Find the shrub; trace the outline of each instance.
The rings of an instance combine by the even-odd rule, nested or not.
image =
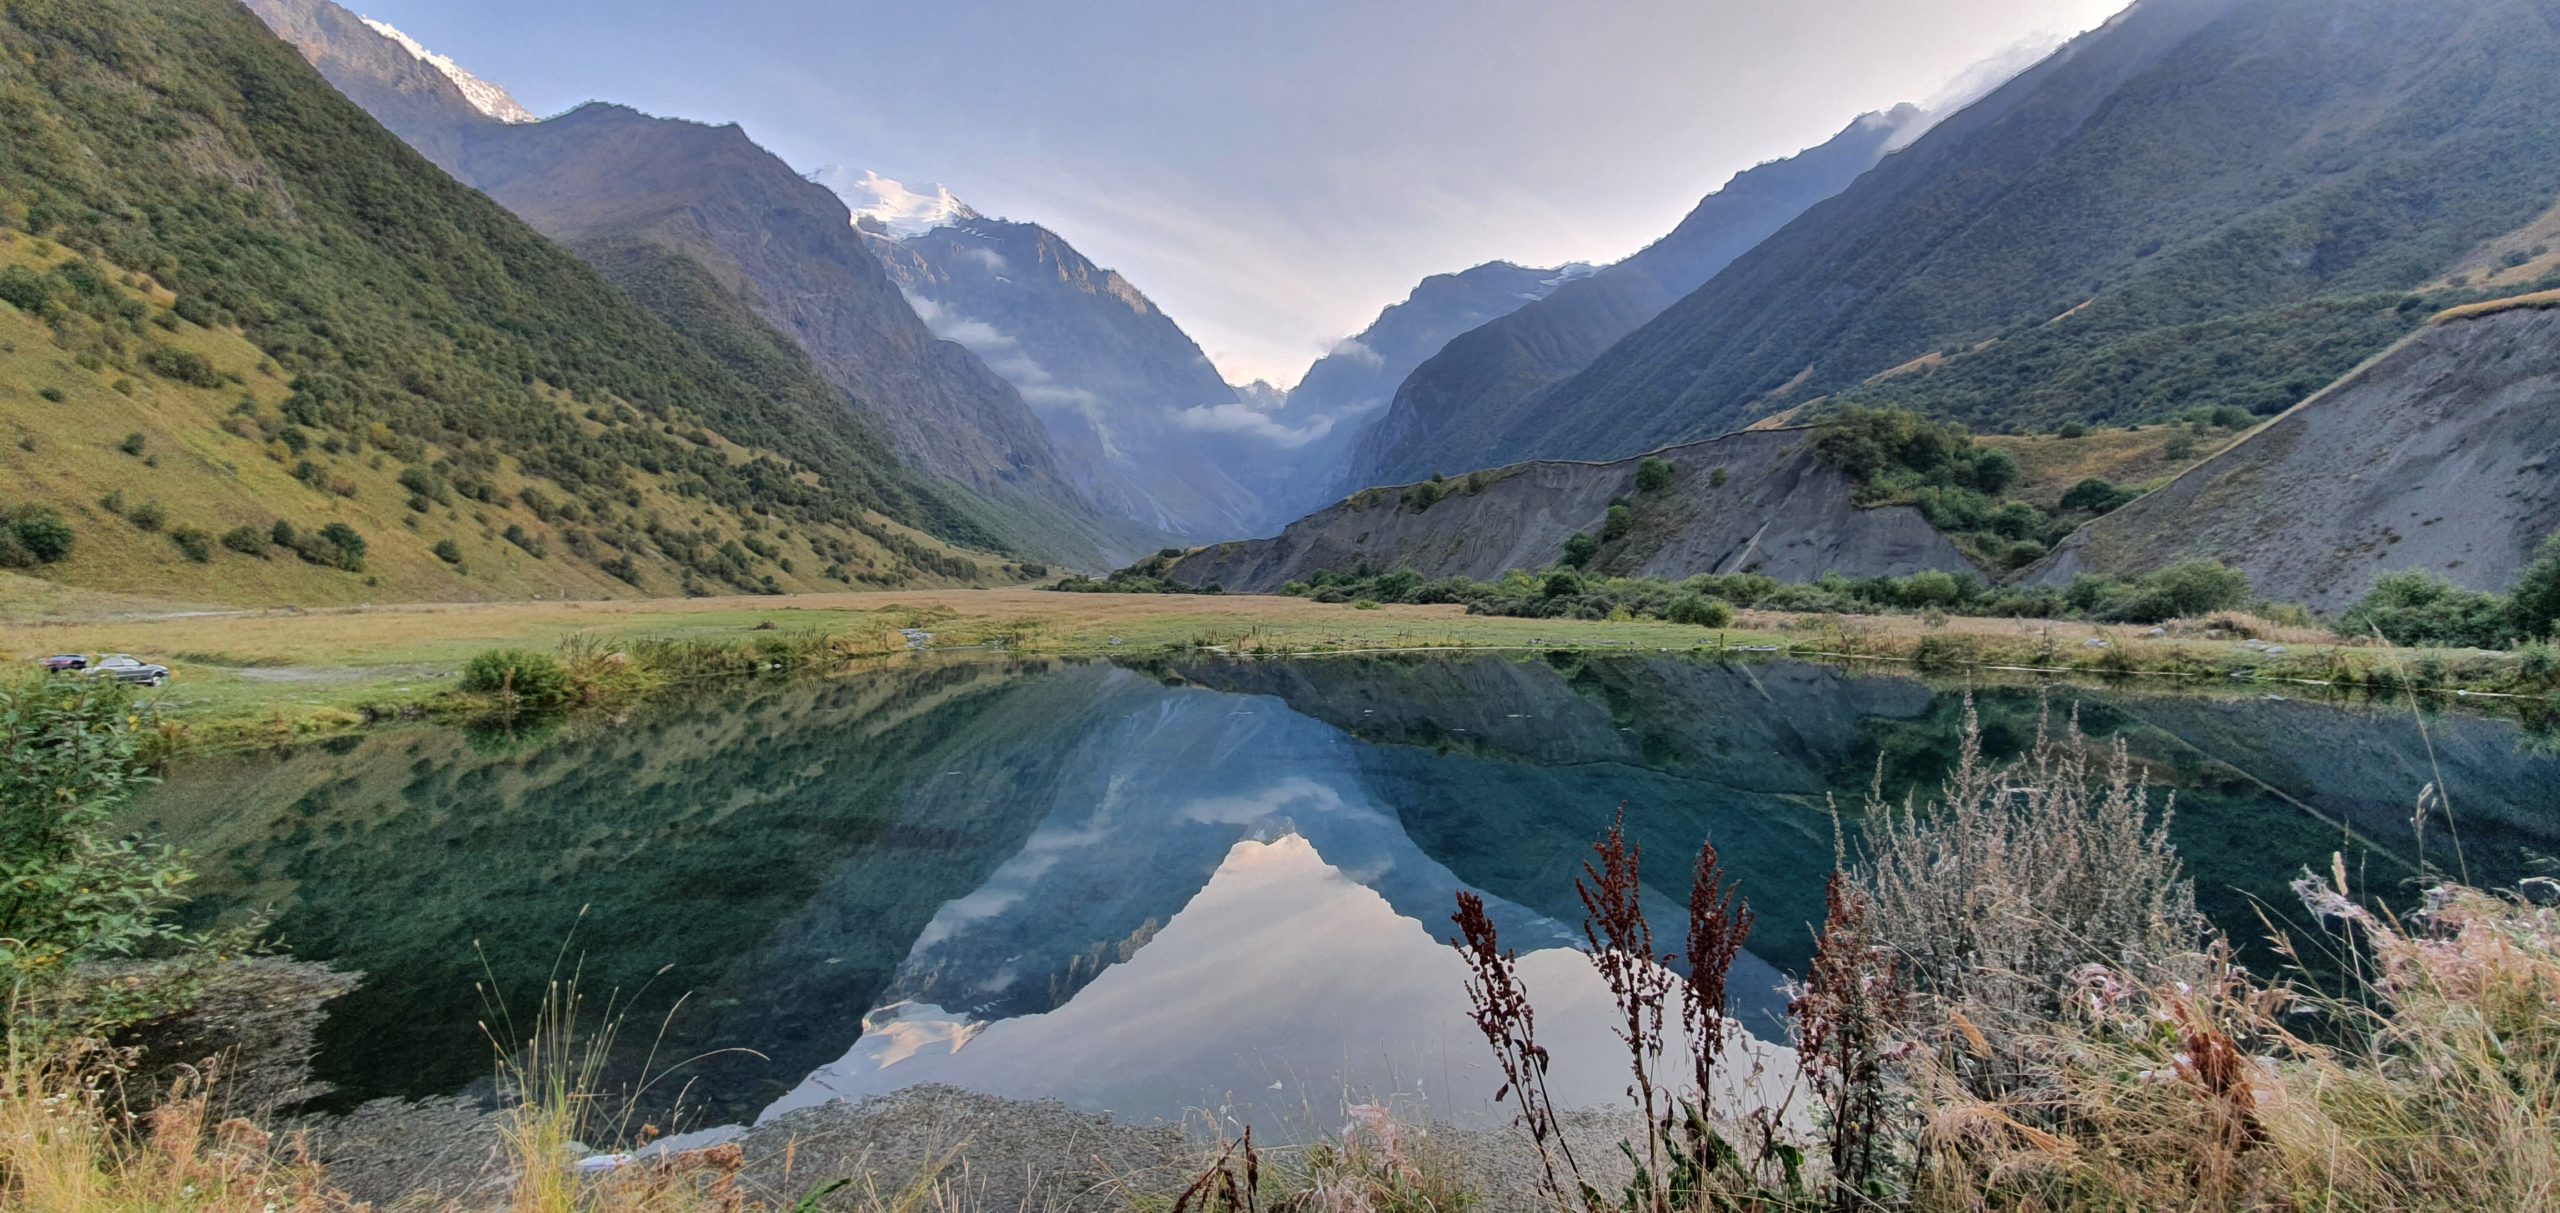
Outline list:
[[[209,562],[212,556],[212,538],[206,531],[190,526],[179,526],[169,531],[169,537],[175,546],[192,562],[201,563]]]
[[[1611,504],[1606,513],[1600,538],[1605,542],[1613,542],[1622,538],[1632,531],[1636,522],[1633,510],[1627,504]]]
[[[29,504],[0,513],[0,538],[7,540],[7,554],[0,556],[0,565],[14,564],[20,567],[55,563],[67,558],[74,546],[75,534],[60,512],[51,506]]]
[[[2136,622],[2159,622],[2166,619],[2199,616],[2218,610],[2246,607],[2252,594],[2246,576],[2215,561],[2200,559],[2181,562],[2141,579],[2142,601],[2152,607],[2144,612],[2155,617]]]
[[[1641,492],[1657,492],[1669,486],[1675,474],[1675,466],[1660,458],[1647,458],[1640,463],[1635,478],[1635,486]]]
[[[146,450],[147,436],[140,432],[133,432],[125,436],[118,445],[118,449],[129,456],[141,456]]]
[[[226,531],[219,540],[222,546],[239,553],[263,558],[269,545],[268,533],[254,526],[245,524]]]
[[[464,555],[458,545],[451,538],[440,540],[430,549],[439,560],[452,565],[460,565]]]
[[[363,570],[367,543],[360,534],[345,522],[330,522],[319,531],[319,538],[338,554],[337,566],[350,571]]]
[[[2509,597],[2514,626],[2517,632],[2530,639],[2551,639],[2560,628],[2560,534],[2555,534],[2541,545],[2534,560],[2518,578]]]
[[[63,403],[66,399],[66,394],[58,387],[48,386],[38,390],[39,397],[50,403]]]
[[[146,501],[129,509],[125,516],[135,527],[147,532],[157,532],[166,522],[166,509],[155,499]]]
[[[1600,544],[1588,534],[1577,533],[1566,541],[1563,547],[1562,562],[1571,567],[1580,568],[1586,565],[1596,554]]]
[[[212,389],[222,386],[222,377],[209,360],[200,354],[154,345],[142,353],[139,360],[145,368],[160,376],[201,388]]]
[[[570,689],[567,674],[558,661],[547,654],[515,649],[500,649],[481,653],[466,663],[459,685],[464,692],[494,696],[524,707],[543,708],[559,706],[567,701]]]
[[[2517,621],[2506,599],[2463,589],[2429,571],[2414,570],[2387,575],[2342,618],[2342,629],[2354,635],[2378,634],[2394,645],[2424,647],[2504,648],[2515,637]]]
[[[0,981],[14,990],[0,1012],[13,1044],[31,1017],[76,1016],[78,1021],[54,1024],[78,1033],[150,1014],[151,1006],[131,1000],[88,997],[85,962],[126,957],[181,938],[166,914],[180,899],[178,890],[191,876],[177,854],[162,846],[131,842],[116,824],[117,811],[137,788],[149,782],[138,756],[144,723],[125,694],[113,684],[71,678],[0,683],[0,866],[11,878],[0,884],[0,923],[6,923],[10,946],[0,950]]]
[[[2137,494],[2118,487],[2103,479],[2089,477],[2075,485],[2063,495],[2059,503],[2063,510],[2103,514],[2111,512],[2134,499]]]
[[[2056,431],[2056,436],[2065,439],[2077,439],[2084,438],[2089,434],[2089,429],[2085,424],[2078,422],[2067,422]]]
[[[1736,612],[1731,604],[1720,598],[1691,593],[1675,599],[1665,615],[1672,622],[1710,628],[1725,628],[1733,622]]]

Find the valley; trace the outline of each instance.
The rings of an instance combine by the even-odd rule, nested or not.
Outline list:
[[[2546,1207],[2560,1152],[2560,542],[2560,24],[2550,0],[2099,0],[1886,7],[1355,5],[1321,18],[1233,7],[513,6],[494,0],[0,0],[0,985],[0,1207],[51,1213],[2058,1213]]]

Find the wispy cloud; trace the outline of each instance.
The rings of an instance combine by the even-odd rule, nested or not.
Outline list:
[[[1236,401],[1181,409],[1173,414],[1174,421],[1182,428],[1198,432],[1234,434],[1270,443],[1285,449],[1295,449],[1322,438],[1331,432],[1335,423],[1331,417],[1319,417],[1302,426],[1290,426],[1276,420],[1270,415]]]

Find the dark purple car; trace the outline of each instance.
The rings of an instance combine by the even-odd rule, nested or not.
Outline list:
[[[52,656],[44,659],[42,664],[46,673],[64,673],[81,671],[87,669],[88,661],[85,656],[73,654]]]

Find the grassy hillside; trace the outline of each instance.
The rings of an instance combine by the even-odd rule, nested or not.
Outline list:
[[[1545,399],[1503,441],[1506,455],[1610,455],[1737,425],[1812,397],[1915,408],[1987,428],[2151,419],[2201,405],[2279,412],[2418,326],[2436,306],[2420,295],[2476,252],[2534,224],[2560,194],[2560,36],[2543,5],[2517,0],[2447,5],[2405,0],[2151,0],[1915,143],[1745,257]],[[1869,382],[1935,352],[1943,362]]]
[[[46,574],[102,588],[229,600],[329,600],[948,583],[998,574],[951,545],[993,546],[992,535],[901,470],[883,442],[800,364],[737,355],[758,341],[752,316],[715,331],[679,334],[485,198],[445,177],[358,111],[247,13],[221,0],[17,0],[0,12],[0,229],[10,229],[0,395],[10,498],[50,502],[68,515],[81,542]],[[341,520],[368,541],[360,570],[215,545],[200,562],[169,538],[182,525],[214,536],[280,519],[307,530]],[[158,528],[134,525],[132,507],[157,498],[165,515]],[[121,489],[123,515],[101,502]]]

